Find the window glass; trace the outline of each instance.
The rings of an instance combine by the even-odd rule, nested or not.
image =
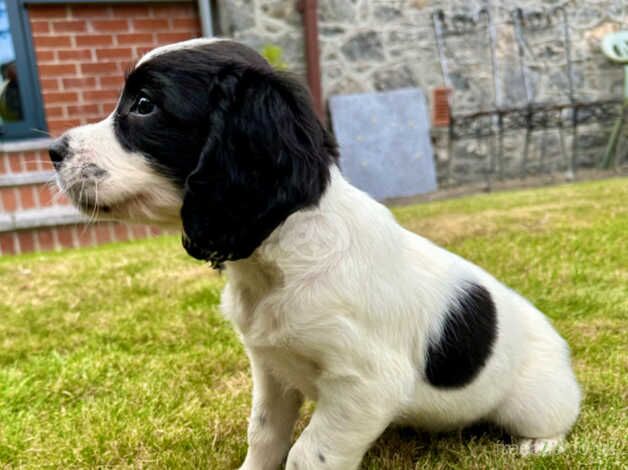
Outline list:
[[[0,124],[23,121],[22,103],[19,86],[15,51],[9,25],[9,19],[5,0],[0,0]]]

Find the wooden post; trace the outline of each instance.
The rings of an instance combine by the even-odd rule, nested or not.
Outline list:
[[[325,114],[322,94],[318,34],[317,0],[298,0],[297,7],[303,18],[305,48],[307,75],[307,81],[312,97],[315,110],[321,121],[325,122]]]

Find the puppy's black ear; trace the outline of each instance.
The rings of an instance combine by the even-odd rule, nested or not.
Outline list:
[[[329,168],[337,159],[337,148],[334,139],[322,125],[314,113],[308,91],[292,77],[275,72],[249,68],[244,69],[232,68],[216,78],[211,90],[209,102],[211,107],[209,137],[202,151],[198,165],[187,179],[182,210],[183,244],[188,253],[195,258],[210,261],[215,268],[225,261],[246,258],[291,214],[300,209],[317,204],[329,180]]]

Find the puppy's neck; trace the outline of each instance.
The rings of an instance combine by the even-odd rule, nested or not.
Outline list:
[[[258,282],[263,279],[265,284],[282,284],[286,276],[299,276],[305,273],[311,276],[319,270],[330,269],[343,255],[348,246],[353,223],[348,213],[361,196],[368,197],[351,186],[344,178],[335,164],[330,169],[330,180],[325,192],[316,206],[300,210],[290,215],[255,251],[249,258],[226,263],[228,274],[239,279],[249,278]]]

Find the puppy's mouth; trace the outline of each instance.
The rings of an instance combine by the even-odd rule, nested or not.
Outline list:
[[[107,214],[112,212],[112,206],[108,205],[98,204],[88,201],[74,201],[73,199],[74,204],[79,208],[79,210],[86,214],[90,215],[100,213],[105,213]]]
[[[132,206],[138,206],[147,203],[147,196],[141,193],[139,193],[119,201],[104,203],[83,198],[76,198],[71,196],[73,203],[78,207],[80,211],[90,216],[96,216],[99,214],[103,214],[109,216],[123,216],[128,213]]]

